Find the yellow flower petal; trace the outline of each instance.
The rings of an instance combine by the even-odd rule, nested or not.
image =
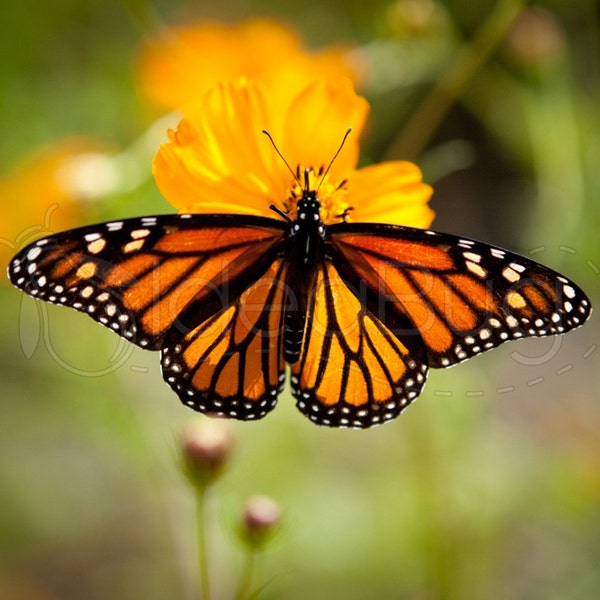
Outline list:
[[[186,119],[182,121],[177,131],[171,133],[171,142],[162,146],[154,160],[154,174],[158,187],[169,202],[182,212],[222,212],[273,215],[269,207],[273,203],[283,204],[293,179],[287,168],[261,131],[267,128],[291,167],[326,167],[334,156],[348,127],[353,126],[354,130],[332,168],[332,177],[337,173],[349,174],[356,164],[358,152],[358,137],[363,127],[368,109],[366,101],[355,94],[348,79],[314,83],[301,93],[292,105],[285,121],[279,111],[273,111],[259,83],[240,80],[234,83],[220,85],[204,95],[200,119],[197,125]]]
[[[279,161],[266,137],[261,133],[262,129],[270,126],[271,120],[263,91],[258,84],[241,81],[231,84],[222,84],[205,94],[201,121],[197,127],[185,118],[175,132],[170,132],[170,143],[162,145],[154,160],[153,171],[158,187],[168,201],[182,212],[221,212],[272,215],[269,206],[276,199],[277,189],[282,195],[284,186]]]
[[[359,152],[359,140],[369,109],[368,102],[354,92],[351,82],[346,78],[331,80],[321,80],[310,85],[294,100],[284,127],[282,151],[293,163],[317,169],[322,166],[327,167],[338,149],[345,133],[350,126],[353,131],[347,139],[341,152],[334,162],[330,173],[333,178],[343,179],[357,165]]]
[[[194,121],[201,116],[201,100],[204,92],[223,81],[230,81],[242,76],[260,80],[268,90],[273,106],[285,112],[296,95],[309,83],[319,77],[347,76],[357,80],[359,67],[348,62],[348,48],[340,46],[328,48],[318,52],[308,52],[296,31],[273,20],[254,19],[232,26],[209,22],[201,22],[185,27],[176,27],[165,30],[160,37],[142,49],[138,66],[139,79],[143,88],[149,96],[170,109],[178,109]]]
[[[422,228],[428,228],[431,224],[435,214],[427,204],[433,192],[430,186],[423,183],[420,169],[415,165],[406,161],[389,161],[360,169],[353,174],[348,184],[349,190],[347,201],[353,208],[349,218],[354,222],[378,222]]]

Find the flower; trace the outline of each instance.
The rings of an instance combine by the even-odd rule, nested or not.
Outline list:
[[[312,83],[294,98],[285,114],[273,108],[266,89],[258,83],[244,79],[219,85],[204,95],[200,120],[196,124],[187,119],[182,120],[177,130],[169,132],[170,141],[162,145],[154,159],[153,170],[158,187],[167,200],[181,212],[208,213],[240,213],[274,217],[272,203],[294,218],[296,204],[302,193],[301,185],[261,131],[268,130],[282,155],[298,174],[308,168],[310,189],[319,188],[322,219],[326,225],[344,220],[358,222],[381,222],[427,228],[433,219],[433,212],[427,204],[433,190],[422,182],[422,174],[416,165],[405,161],[390,161],[358,169],[359,139],[369,108],[367,102],[355,93],[350,81],[343,78]],[[349,126],[353,129],[325,177],[323,174],[335,155]]]
[[[25,159],[10,172],[0,177],[0,260],[7,264],[15,250],[43,232],[47,233],[72,227],[78,223],[80,215],[80,200],[89,197],[90,181],[95,181],[89,167],[89,158],[100,155],[100,145],[90,140],[78,139],[66,139],[47,147],[36,151]]]
[[[142,50],[138,64],[139,79],[143,89],[149,97],[170,109],[177,109],[193,120],[201,117],[201,99],[206,91],[222,81],[230,81],[242,76],[259,80],[267,88],[273,104],[285,112],[294,98],[310,82],[320,77],[343,76],[358,78],[359,65],[350,62],[348,47],[336,46],[311,53],[304,47],[301,39],[294,30],[273,20],[253,19],[232,26],[211,22],[199,22],[193,25],[171,28],[163,31],[161,36],[145,46]]]

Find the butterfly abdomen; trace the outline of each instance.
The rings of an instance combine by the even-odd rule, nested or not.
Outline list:
[[[305,316],[295,312],[286,312],[284,323],[283,348],[284,360],[289,364],[295,364],[298,360],[300,355],[306,321]]]
[[[288,274],[286,280],[286,300],[283,333],[283,350],[284,360],[289,364],[295,364],[300,357],[305,329],[307,325],[307,300],[309,291],[313,289],[317,267],[324,260],[324,240],[326,229],[320,217],[320,203],[314,191],[305,190],[297,206],[297,218],[290,222],[287,254]]]

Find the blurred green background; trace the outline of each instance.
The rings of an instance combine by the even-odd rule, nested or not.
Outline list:
[[[208,18],[234,22],[252,16],[277,16],[298,29],[313,48],[341,41],[355,45],[365,58],[370,77],[360,89],[373,106],[363,150],[365,163],[391,157],[415,159],[434,188],[435,229],[482,239],[527,254],[578,281],[596,305],[600,298],[600,110],[600,27],[597,1],[548,1],[526,7],[519,2],[413,0],[280,0],[207,2],[78,0],[18,1],[0,8],[0,202],[6,257],[40,224],[40,214],[27,212],[35,197],[13,198],[6,183],[20,163],[38,149],[77,135],[132,160],[123,187],[80,206],[76,224],[173,210],[158,194],[149,173],[153,150],[147,134],[159,113],[142,97],[134,77],[133,63],[152,26]],[[318,429],[297,412],[287,391],[274,412],[261,422],[234,424],[239,438],[233,462],[209,500],[209,546],[215,598],[231,598],[243,556],[233,533],[244,498],[256,492],[270,494],[284,508],[283,530],[264,556],[262,598],[374,598],[408,600],[522,599],[591,600],[600,597],[600,436],[598,322],[596,314],[586,326],[568,335],[507,345],[451,370],[435,370],[418,402],[393,423],[366,432]],[[0,287],[2,413],[0,420],[0,598],[14,600],[186,599],[197,597],[193,499],[178,466],[177,439],[182,426],[193,417],[161,380],[158,355],[133,348],[76,312],[36,303],[4,283]],[[519,14],[505,38],[473,72],[456,102],[444,110],[444,99],[430,93],[469,39],[483,39],[495,12]]]

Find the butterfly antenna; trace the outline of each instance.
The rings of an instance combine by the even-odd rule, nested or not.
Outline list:
[[[292,175],[294,179],[301,188],[302,184],[299,179],[298,176],[291,167],[283,155],[278,148],[268,130],[264,129],[261,132],[267,136],[276,152],[282,160]]]
[[[326,176],[330,170],[333,164],[340,153],[348,137],[352,130],[350,126],[344,135],[340,145],[323,174],[320,182],[317,188],[316,192],[317,194]]]

